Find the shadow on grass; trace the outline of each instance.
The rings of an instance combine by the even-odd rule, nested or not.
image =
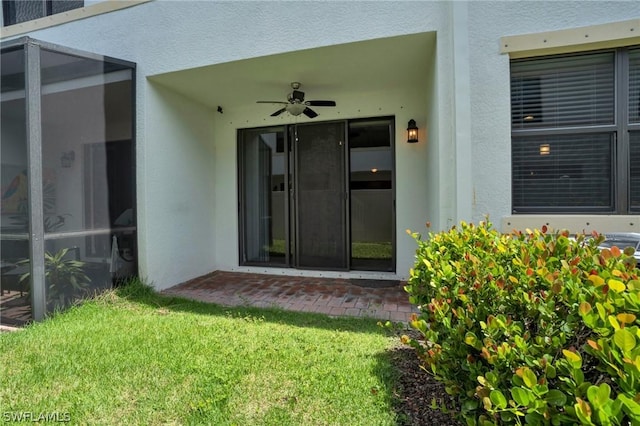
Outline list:
[[[330,330],[389,335],[389,332],[378,324],[380,320],[366,317],[359,318],[355,317],[332,317],[319,313],[289,311],[276,307],[269,308],[248,306],[224,306],[209,302],[198,301],[181,297],[161,294],[151,287],[137,279],[133,279],[120,285],[114,289],[117,296],[132,302],[146,305],[158,309],[164,309],[176,312],[185,312],[203,315],[212,315],[242,318],[259,318],[263,321],[278,323],[298,327],[312,327]]]
[[[400,380],[409,373],[401,370],[409,366],[405,361],[411,357],[415,360],[415,354],[407,348],[399,346],[399,327],[392,331],[380,325],[379,320],[371,318],[331,317],[323,314],[288,311],[278,308],[266,308],[246,306],[229,307],[185,298],[160,294],[151,287],[135,280],[114,289],[115,293],[118,297],[134,303],[145,305],[161,311],[186,312],[191,314],[220,316],[253,319],[296,327],[317,328],[331,330],[384,335],[397,342],[390,348],[374,355],[374,366],[371,373],[378,378],[382,388],[370,391],[384,397],[384,404],[396,414],[397,425],[414,425],[416,419],[407,409],[407,398],[404,392],[405,386]],[[424,423],[427,424],[455,424],[457,423]],[[436,415],[431,417],[438,419]]]
[[[396,341],[387,350],[377,353],[372,373],[379,378],[385,389],[370,389],[374,393],[382,393],[385,397],[384,403],[395,412],[398,425],[462,425],[454,417],[452,411],[446,412],[432,406],[432,400],[439,406],[454,407],[453,398],[449,397],[444,390],[444,386],[420,368],[415,352],[410,348],[400,343],[400,334],[407,332],[406,327],[397,326],[394,332],[378,325],[380,321],[372,318],[332,317],[322,314],[287,311],[279,308],[262,308],[247,306],[229,307],[178,297],[159,294],[153,288],[142,283],[137,279],[115,289],[118,296],[132,302],[146,305],[155,309],[198,314],[253,319],[283,324],[296,327],[309,327],[340,331],[386,335]]]
[[[396,423],[400,425],[456,425],[451,416],[429,408],[432,397],[441,398],[445,395],[444,390],[419,368],[416,357],[412,350],[399,344],[399,335],[406,330],[400,329],[393,332],[377,325],[378,320],[370,318],[333,318],[322,314],[293,312],[275,308],[262,308],[245,306],[237,307],[227,307],[210,303],[195,301],[184,298],[160,294],[151,287],[137,280],[132,280],[96,297],[99,306],[101,297],[105,305],[113,304],[116,308],[122,300],[150,308],[162,316],[172,312],[211,316],[227,317],[276,323],[293,327],[326,329],[332,331],[340,331],[375,334],[388,337],[397,343],[388,345],[386,349],[370,355],[374,359],[367,373],[376,378],[378,388],[362,389],[366,393],[370,392],[379,396],[385,410],[395,413]]]

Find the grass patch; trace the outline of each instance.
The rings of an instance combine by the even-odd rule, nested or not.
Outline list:
[[[395,424],[397,420],[393,407],[393,389],[396,374],[387,355],[393,341],[373,320],[350,318],[336,319],[317,314],[306,314],[269,309],[243,308],[231,309],[209,304],[161,296],[143,286],[134,283],[115,290],[19,332],[0,334],[0,403],[4,412],[69,413],[73,424],[202,424],[231,425]]]

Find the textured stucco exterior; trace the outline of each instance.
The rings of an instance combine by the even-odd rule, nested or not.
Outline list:
[[[495,222],[511,214],[509,56],[500,53],[499,37],[615,22],[640,16],[639,2],[353,2],[271,2],[164,1],[160,0],[28,33],[32,38],[137,63],[137,178],[140,273],[161,289],[216,269],[239,270],[313,275],[319,272],[239,267],[236,141],[237,129],[283,123],[282,119],[269,118],[263,107],[250,103],[226,106],[224,114],[217,114],[215,98],[209,104],[185,91],[188,76],[197,75],[206,83],[207,69],[186,74],[190,70],[209,66],[219,80],[208,82],[222,93],[229,84],[241,94],[245,84],[222,71],[226,65],[258,80],[262,70],[253,68],[253,58],[271,57],[276,61],[295,61],[311,48],[321,56],[345,50],[357,58],[361,49],[385,45],[385,39],[413,35],[406,44],[422,48],[415,52],[421,65],[418,69],[397,68],[397,78],[378,83],[369,75],[369,85],[340,87],[339,77],[333,82],[342,97],[338,109],[322,112],[321,120],[393,115],[396,119],[396,201],[397,277],[405,278],[413,262],[414,243],[405,233],[405,228],[423,232],[425,222],[430,221],[435,229],[445,229],[460,220],[480,220],[487,214]],[[419,123],[421,143],[405,144],[405,125],[411,117]],[[325,75],[337,70],[355,80],[360,70],[344,62],[327,67]],[[390,274],[322,272],[322,275],[386,277]],[[393,52],[381,50],[379,54],[394,59]]]

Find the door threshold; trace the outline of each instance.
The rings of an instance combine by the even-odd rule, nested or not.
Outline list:
[[[231,272],[242,272],[262,274],[301,277],[334,278],[354,280],[372,280],[391,281],[406,280],[408,276],[398,274],[394,272],[374,271],[338,271],[318,270],[264,267],[252,266],[241,266],[228,269],[224,268],[218,268],[218,270],[223,270]]]

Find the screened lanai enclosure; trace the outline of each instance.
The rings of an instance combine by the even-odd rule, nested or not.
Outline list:
[[[134,110],[135,64],[98,55],[73,50],[27,38],[2,43],[0,60],[1,80],[0,114],[1,118],[1,280],[0,321],[4,324],[19,325],[32,320],[40,320],[53,311],[63,309],[76,302],[111,287],[119,280],[137,273],[135,186],[135,153]]]

